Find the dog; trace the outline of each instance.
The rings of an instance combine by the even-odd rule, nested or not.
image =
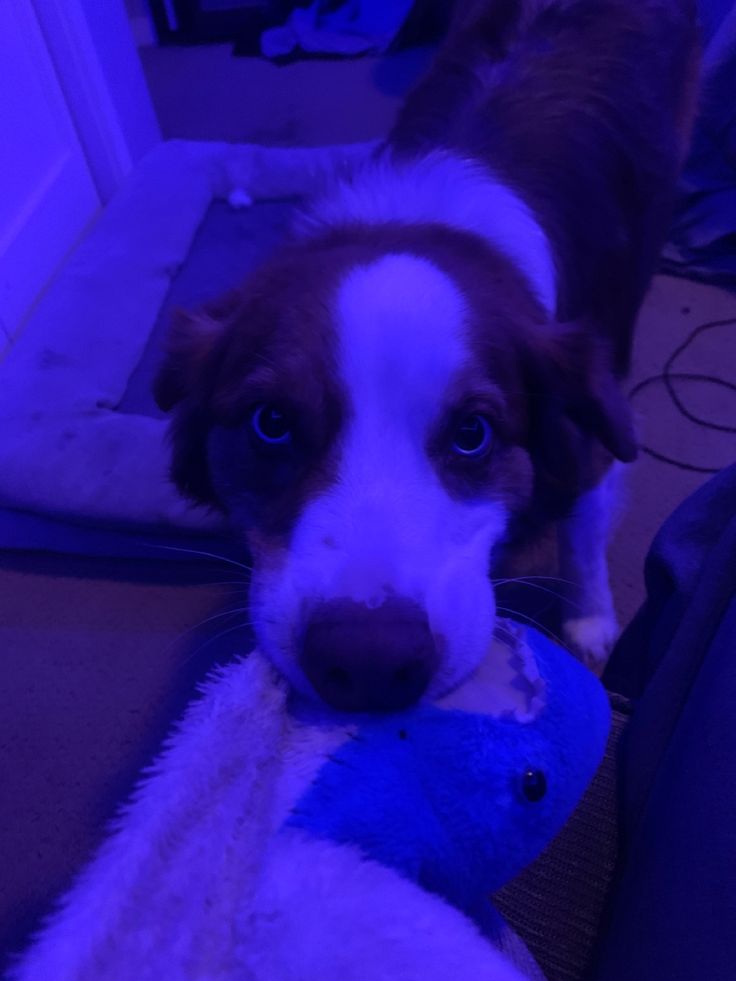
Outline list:
[[[661,250],[694,114],[698,56],[694,4],[688,0],[487,0],[459,4],[433,64],[403,105],[393,129],[368,162],[312,201],[292,239],[237,289],[198,312],[177,315],[155,390],[158,405],[171,411],[172,477],[188,498],[223,510],[245,539],[253,561],[249,603],[258,644],[296,689],[346,711],[393,711],[450,689],[478,665],[489,647],[497,611],[489,570],[495,560],[549,521],[557,523],[562,574],[578,585],[565,627],[567,642],[595,664],[603,663],[617,632],[605,555],[616,469],[636,457],[636,438],[621,383],[628,369],[635,320]]]

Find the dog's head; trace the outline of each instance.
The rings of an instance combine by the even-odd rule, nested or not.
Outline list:
[[[254,569],[249,603],[260,647],[295,686],[343,709],[399,708],[452,686],[480,662],[490,642],[496,612],[488,564],[516,516],[545,488],[563,497],[585,485],[588,450],[596,442],[624,460],[634,453],[629,418],[603,358],[584,329],[550,324],[515,267],[469,235],[429,227],[332,234],[287,248],[240,289],[198,314],[178,316],[155,391],[160,406],[172,410],[173,478],[188,497],[224,510],[249,543]]]

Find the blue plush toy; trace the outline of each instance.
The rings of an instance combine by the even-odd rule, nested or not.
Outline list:
[[[529,630],[525,634],[546,690],[545,706],[538,716],[523,724],[511,711],[505,719],[476,711],[424,706],[392,716],[367,719],[325,762],[311,787],[298,801],[288,824],[337,843],[357,845],[368,858],[391,867],[485,925],[489,911],[488,897],[532,861],[564,824],[600,762],[609,728],[608,702],[598,681],[574,659],[537,632]]]
[[[251,978],[266,981],[378,981],[462,978],[509,980],[541,976],[531,961],[512,963],[506,929],[488,897],[536,857],[562,826],[590,780],[602,756],[609,727],[608,701],[598,680],[569,655],[537,633],[506,625],[475,675],[438,703],[380,717],[335,716],[296,701],[258,652],[226,668],[207,684],[112,834],[18,966],[18,979]]]

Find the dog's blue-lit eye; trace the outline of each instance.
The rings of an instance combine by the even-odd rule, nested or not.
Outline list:
[[[477,457],[482,455],[490,448],[492,441],[492,430],[489,422],[483,415],[473,414],[465,418],[455,431],[452,448],[456,454],[468,457]]]
[[[547,782],[546,777],[543,771],[531,768],[529,768],[522,774],[521,785],[522,793],[528,801],[534,803],[539,802],[546,795],[547,789]]]
[[[257,407],[253,412],[251,421],[253,430],[257,438],[262,442],[269,445],[282,445],[289,442],[292,437],[291,426],[287,415],[275,405],[265,404]]]

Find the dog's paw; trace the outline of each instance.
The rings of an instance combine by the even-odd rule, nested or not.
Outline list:
[[[606,613],[568,619],[563,625],[563,638],[571,650],[597,675],[601,674],[619,634],[619,629],[615,615]]]

